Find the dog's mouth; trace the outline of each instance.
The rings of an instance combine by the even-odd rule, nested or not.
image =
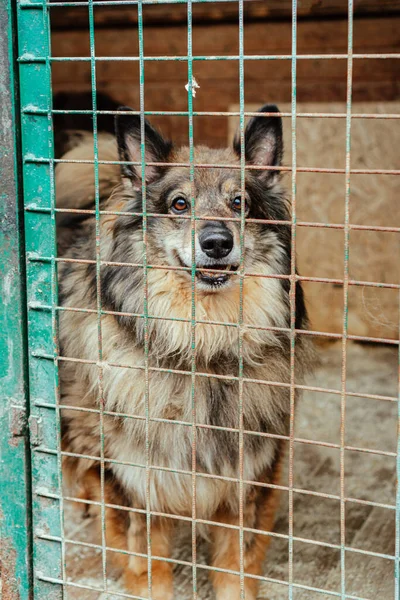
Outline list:
[[[196,266],[196,279],[206,285],[213,288],[221,287],[230,280],[233,274],[238,270],[239,266],[238,264],[229,264],[213,263],[215,264],[210,264],[205,267],[200,267]],[[183,267],[188,268],[188,265],[185,265],[178,255],[179,264]],[[187,271],[189,275],[191,274]]]
[[[231,278],[232,274],[238,270],[238,265],[213,264],[208,266],[206,271],[203,267],[202,270],[196,269],[196,276],[198,280],[211,286],[216,287],[222,286],[224,284]],[[211,270],[207,269],[211,268]]]

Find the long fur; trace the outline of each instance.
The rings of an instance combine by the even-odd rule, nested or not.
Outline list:
[[[62,409],[64,449],[91,457],[68,460],[77,489],[97,464],[101,453],[100,419],[96,412],[83,412],[78,409],[98,409],[101,401],[105,411],[123,413],[126,417],[103,415],[104,449],[107,471],[115,478],[131,505],[145,508],[148,485],[146,477],[146,449],[151,467],[149,485],[151,510],[191,516],[192,490],[193,400],[197,423],[204,426],[196,428],[196,470],[202,474],[239,478],[239,436],[237,430],[239,426],[239,394],[241,388],[244,426],[244,480],[263,480],[279,454],[279,445],[275,438],[256,436],[256,432],[287,435],[290,392],[290,309],[288,280],[270,277],[290,274],[290,231],[287,225],[258,224],[256,219],[289,220],[290,208],[277,173],[247,173],[246,185],[249,195],[249,218],[244,235],[245,271],[259,276],[247,275],[243,282],[243,308],[238,275],[233,275],[224,290],[207,292],[195,282],[195,351],[193,347],[192,276],[178,268],[148,268],[146,280],[141,266],[144,255],[141,185],[128,179],[140,176],[131,171],[120,180],[118,165],[100,169],[101,208],[109,212],[137,213],[133,215],[102,215],[98,249],[94,217],[59,228],[67,257],[88,260],[92,263],[62,262],[59,277],[61,303],[66,307],[90,309],[86,312],[63,310],[60,314],[60,341],[62,355],[87,362],[61,361],[62,403],[76,409]],[[176,256],[185,264],[191,260],[191,221],[168,216],[168,206],[175,189],[190,196],[189,168],[177,167],[145,174],[149,177],[146,196],[147,208],[146,258],[148,266],[179,267]],[[216,168],[195,171],[196,212],[197,216],[232,217],[227,200],[240,185],[240,170]],[[239,498],[237,483],[210,477],[196,477],[196,509],[198,518],[209,519],[222,509],[238,516]],[[93,202],[93,166],[59,163],[56,174],[57,200],[66,207],[82,208]],[[195,151],[195,162],[239,165],[238,150],[212,150],[199,146]],[[301,383],[310,363],[311,351],[305,335],[296,339],[295,382]],[[113,136],[99,136],[99,155],[111,161],[119,159]],[[297,329],[307,327],[307,317],[300,283],[296,287]],[[91,143],[88,139],[68,152],[68,159],[93,158]],[[188,148],[175,149],[166,143],[167,161],[182,163],[190,161]],[[282,149],[271,147],[273,136],[265,147],[253,147],[259,161],[263,148],[279,162]],[[229,226],[237,249],[240,245],[240,222]],[[100,290],[103,311],[99,338],[97,294]],[[94,262],[99,255],[102,262],[99,281]],[[242,357],[244,382],[239,389],[239,370]],[[194,398],[192,371],[193,351],[196,367]],[[237,324],[241,313],[243,325],[240,332]],[[146,366],[145,344],[148,348],[148,370]],[[138,158],[131,147],[131,161]],[[207,221],[196,223],[196,231]],[[206,320],[230,325],[208,324]],[[250,151],[256,142],[249,140]],[[151,217],[154,212],[165,218]],[[148,406],[150,422],[145,418]]]

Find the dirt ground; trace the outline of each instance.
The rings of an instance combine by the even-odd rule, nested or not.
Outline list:
[[[363,398],[363,393],[396,397],[398,360],[397,347],[351,344],[348,349],[347,390],[361,395],[346,397],[345,440],[346,447],[366,448],[390,453],[382,455],[347,449],[344,454],[345,476],[345,569],[345,592],[352,597],[371,600],[388,600],[394,597],[394,560],[383,556],[370,556],[362,551],[371,551],[379,555],[393,556],[395,551],[395,529],[396,461],[395,457],[397,438],[397,404],[393,401]],[[323,600],[340,596],[341,586],[340,489],[340,449],[296,441],[294,448],[293,541],[293,599],[298,600]],[[124,592],[111,571],[107,573],[107,594],[103,590],[101,550],[66,543],[66,572],[68,581],[93,589],[90,590],[66,585],[65,597],[69,600],[115,600]],[[306,392],[297,407],[295,433],[297,438],[335,444],[340,444],[340,395],[317,392]],[[289,590],[288,539],[273,536],[264,567],[264,575],[270,579],[261,584],[259,599],[278,600],[287,599]],[[331,344],[319,348],[320,365],[309,384],[330,389],[341,389],[341,344]],[[76,506],[65,502],[65,533],[68,540],[94,541],[94,525],[91,519],[83,519]],[[191,566],[178,565],[175,569],[176,600],[189,600],[193,594]],[[173,558],[191,562],[191,525],[181,525],[177,534]],[[274,530],[278,534],[288,534],[288,493],[284,491]],[[198,600],[212,600],[214,596],[209,583],[207,571],[198,566],[197,571]],[[207,544],[199,539],[197,565],[207,564]],[[332,495],[336,498],[319,497],[305,493],[300,490]],[[370,501],[386,506],[374,506],[353,500]],[[330,593],[316,592],[311,588],[320,588]],[[288,483],[287,466],[283,484]]]

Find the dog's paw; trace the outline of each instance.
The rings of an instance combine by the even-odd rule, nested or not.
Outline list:
[[[151,596],[152,600],[173,600],[173,580],[172,569],[170,565],[166,563],[162,563],[154,565],[153,564],[151,582],[152,580],[151,591]],[[148,573],[147,571],[139,575],[128,569],[124,572],[123,580],[125,587],[132,595],[136,595],[145,598],[150,598],[149,590]]]
[[[215,590],[216,594],[216,600],[241,600],[241,589],[239,583],[230,584],[232,583],[228,583],[225,585],[221,585]],[[256,600],[256,593],[252,590],[245,584],[245,600]]]

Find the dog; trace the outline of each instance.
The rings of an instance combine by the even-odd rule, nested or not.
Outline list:
[[[291,365],[291,294],[295,296],[295,330],[308,328],[305,300],[299,279],[291,288],[291,247],[290,204],[281,181],[282,123],[276,105],[266,105],[247,124],[244,134],[245,186],[241,185],[241,143],[238,135],[229,149],[194,146],[195,169],[191,176],[189,147],[176,147],[146,121],[126,108],[115,118],[115,134],[98,135],[98,185],[95,191],[94,164],[60,162],[56,168],[59,250],[59,298],[62,309],[59,315],[61,409],[64,477],[76,497],[104,518],[107,558],[121,569],[124,585],[129,592],[147,599],[150,563],[152,599],[173,599],[172,565],[169,560],[177,517],[200,519],[197,529],[210,541],[211,577],[217,600],[239,600],[243,586],[247,600],[254,600],[278,500],[279,479],[285,440],[289,434]],[[295,382],[302,383],[314,360],[308,335],[295,335]],[[93,137],[86,132],[75,136],[63,160],[93,160]],[[79,221],[72,209],[86,209]],[[96,224],[96,196],[100,210]]]

